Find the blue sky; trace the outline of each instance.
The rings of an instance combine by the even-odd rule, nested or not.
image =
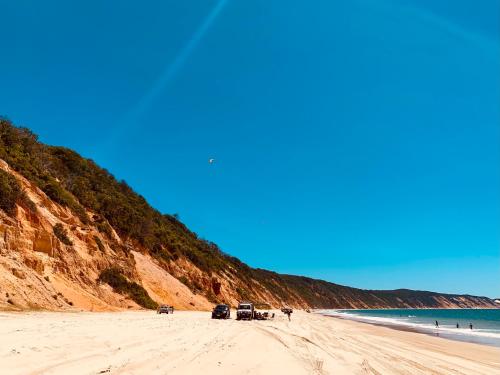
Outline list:
[[[0,1],[0,48],[0,114],[32,129],[47,143],[67,146],[92,159],[128,183],[162,212],[177,213],[191,229],[252,266],[321,278],[355,287],[382,289],[402,287],[500,297],[500,69],[500,6],[498,0],[467,1],[449,0],[255,1],[215,0],[119,2],[91,1]]]

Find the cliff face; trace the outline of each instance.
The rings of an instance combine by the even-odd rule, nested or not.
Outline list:
[[[186,282],[210,284],[211,280],[194,266],[185,260],[181,260],[162,267],[138,245],[122,240],[113,230],[110,237],[105,236],[94,226],[90,224],[84,225],[71,210],[54,202],[32,183],[11,169],[4,160],[0,160],[0,169],[14,176],[28,197],[36,206],[35,213],[20,205],[16,205],[14,214],[10,216],[0,209],[0,309],[22,309],[35,308],[50,309],[81,308],[87,310],[110,310],[124,308],[137,308],[141,307],[126,295],[115,293],[109,285],[98,280],[101,272],[107,269],[119,269],[126,278],[136,281],[145,288],[151,297],[158,302],[169,303],[184,309],[208,309],[212,304],[201,294],[195,294],[191,288],[179,281],[178,277]],[[54,233],[55,224],[61,224],[72,244],[64,244]]]
[[[37,308],[53,310],[74,308],[98,311],[151,306],[148,301],[171,304],[180,309],[209,309],[216,301],[235,305],[241,298],[276,307],[286,305],[294,307],[341,308],[398,307],[496,307],[495,303],[488,298],[403,290],[387,291],[366,291],[303,277],[277,274],[269,271],[250,268],[236,259],[220,252],[215,245],[199,239],[174,217],[159,214],[129,188],[89,161],[66,149],[52,148],[38,143],[31,133],[0,120],[0,170],[4,183],[0,185],[0,240],[0,309],[30,309]],[[18,195],[12,193],[12,183],[19,187]],[[11,194],[14,202],[7,201]]]

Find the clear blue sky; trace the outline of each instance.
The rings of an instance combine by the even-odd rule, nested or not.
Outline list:
[[[454,0],[246,1],[229,0],[155,1],[0,1],[0,114],[34,130],[45,143],[67,146],[92,159],[128,183],[162,212],[177,213],[190,228],[254,267],[311,276],[362,288],[409,288],[477,294],[500,297],[500,41],[499,0],[465,1]]]

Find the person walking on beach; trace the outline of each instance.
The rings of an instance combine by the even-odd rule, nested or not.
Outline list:
[[[438,328],[439,328],[439,324],[437,320],[435,322],[435,327]]]
[[[456,326],[457,330],[459,327],[459,323],[457,321]]]
[[[284,314],[288,316],[288,320],[291,321],[291,313],[293,312],[292,309],[288,308],[283,308],[282,311]]]
[[[473,328],[473,326],[471,322],[469,325],[470,330],[474,329]]]

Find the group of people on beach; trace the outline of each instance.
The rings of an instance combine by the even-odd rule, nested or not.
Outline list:
[[[435,327],[438,328],[439,328],[439,324],[437,320],[435,322]],[[469,327],[471,331],[473,328],[473,324],[471,323],[469,323]],[[457,329],[461,327],[460,326],[458,322],[457,321],[456,326]]]

